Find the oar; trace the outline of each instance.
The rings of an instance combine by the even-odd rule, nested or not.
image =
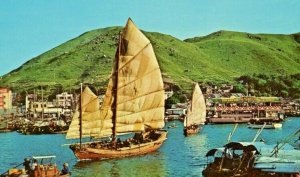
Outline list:
[[[231,140],[231,139],[237,128],[238,124],[236,123],[232,132],[230,132],[228,137],[227,142],[228,144]]]
[[[254,143],[263,130],[266,125],[266,122],[265,122],[262,128],[258,130],[258,131],[252,142],[253,143]]]
[[[271,157],[275,154],[282,148],[284,147],[286,143],[287,143],[296,135],[300,133],[300,129],[299,129],[293,133],[286,138],[282,141],[282,144],[277,143],[277,144],[272,151],[272,153],[270,157]]]

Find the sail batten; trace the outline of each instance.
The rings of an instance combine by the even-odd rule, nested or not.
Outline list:
[[[94,136],[99,137],[111,135],[117,133],[121,133],[143,131],[147,128],[154,129],[159,129],[164,127],[164,88],[160,68],[155,55],[152,44],[147,38],[133,23],[130,18],[120,37],[115,59],[113,63],[112,72],[107,88],[101,108],[99,106],[97,110],[92,110],[96,107],[91,107],[86,99],[83,105],[87,104],[86,108],[83,111],[83,125],[83,137]],[[78,120],[78,114],[77,117],[73,119],[71,129],[73,130],[72,137],[75,137]],[[93,116],[91,118],[87,111],[94,111]],[[67,138],[71,136],[71,134],[67,134]],[[88,101],[92,101],[90,97]]]
[[[130,84],[143,78],[134,78],[136,79],[132,81],[127,83],[127,84],[119,87],[117,88],[122,89],[124,87],[125,87]],[[160,73],[160,68],[156,68],[150,72],[146,74],[145,75],[144,77],[156,71],[159,71]]]
[[[128,22],[123,33],[121,42],[125,42],[125,44],[121,45],[120,55],[115,59],[119,59],[118,64],[119,68],[114,68],[118,70],[118,78],[111,77],[113,79],[117,79],[118,83],[117,93],[116,118],[116,132],[128,132],[143,131],[147,127],[158,129],[164,127],[164,89],[160,69],[154,53],[153,48],[150,42],[134,25],[130,19]]]

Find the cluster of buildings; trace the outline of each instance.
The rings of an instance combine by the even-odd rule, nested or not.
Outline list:
[[[247,92],[246,95],[242,93],[232,93],[234,89],[233,85],[226,84],[222,84],[220,87],[215,85],[202,87],[201,89],[203,92],[206,99],[207,115],[207,122],[216,123],[226,123],[247,122],[253,118],[283,118],[285,114],[285,116],[300,116],[300,106],[299,102],[294,101],[279,97],[261,97],[249,96]],[[168,119],[178,119],[181,117],[185,116],[188,104],[178,104],[170,109],[166,109],[166,114]]]
[[[3,112],[3,113],[7,111],[5,110],[11,110],[12,108],[12,103],[13,95],[11,90],[7,88],[0,88],[0,113]]]
[[[76,104],[73,94],[70,94],[66,92],[62,92],[64,93],[58,94],[57,93],[56,98],[52,101],[48,101],[40,100],[37,99],[35,94],[30,94],[26,96],[25,103],[26,117],[30,117],[37,118],[37,117],[44,118],[50,118],[71,117],[73,111],[75,107],[74,105]]]
[[[257,97],[245,95],[241,93],[232,93],[233,89],[233,85],[223,84],[220,86],[206,86],[201,88],[206,98],[207,112],[207,117],[223,117],[227,115],[238,114],[246,114],[252,117],[271,116],[269,117],[276,116],[277,113],[282,112],[289,116],[296,116],[300,115],[300,103],[292,100],[288,100],[277,97]],[[29,94],[26,96],[25,103],[22,107],[22,109],[13,106],[13,103],[17,94],[13,94],[11,90],[7,88],[0,88],[0,115],[15,113],[15,115],[20,114],[25,117],[30,118],[56,118],[65,117],[70,118],[76,106],[78,98],[72,94],[65,92],[56,95],[56,98],[52,101],[46,101],[34,94]],[[178,115],[182,117],[185,115],[188,104],[179,104],[171,109],[166,110],[166,115]],[[174,93],[170,88],[165,93],[165,99],[171,97]],[[104,96],[100,94],[99,98],[101,103]]]
[[[22,116],[29,118],[54,118],[67,117],[71,117],[72,113],[75,108],[76,100],[73,95],[66,92],[61,93],[56,95],[56,99],[52,101],[47,101],[42,98],[37,98],[37,94],[27,94],[25,100],[25,104],[19,107],[17,106],[13,106],[13,102],[15,101],[17,96],[8,88],[0,88],[0,115],[5,116],[9,116],[13,115]]]

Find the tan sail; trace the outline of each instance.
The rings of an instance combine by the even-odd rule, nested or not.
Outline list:
[[[125,28],[123,31],[119,41],[119,45],[113,65],[112,73],[100,111],[96,111],[96,106],[91,112],[98,113],[84,120],[91,120],[91,124],[87,121],[82,122],[84,127],[86,123],[90,129],[85,131],[83,135],[93,135],[97,137],[103,137],[108,135],[112,135],[112,140],[88,143],[73,144],[69,146],[79,160],[88,159],[98,160],[110,158],[119,158],[146,154],[157,150],[162,144],[166,140],[167,132],[160,129],[164,127],[164,90],[162,78],[158,63],[155,56],[151,43],[136,27],[130,19],[129,19]],[[116,138],[117,134],[127,133],[130,132],[136,132],[133,137],[122,141]],[[152,131],[144,131],[147,129]]]
[[[100,132],[100,117],[99,100],[97,96],[87,87],[86,87],[82,93],[82,122],[82,137],[93,137],[97,136]],[[79,119],[80,111],[78,108],[77,111],[74,113],[72,121],[66,136],[67,139],[72,139],[79,138]]]
[[[101,119],[103,122],[107,122],[112,119],[113,102],[113,98],[117,97],[116,110],[116,133],[142,131],[146,128],[158,129],[164,127],[164,92],[163,83],[160,70],[150,41],[139,31],[130,19],[129,20],[124,30],[120,41],[119,48],[116,54],[116,61],[113,63],[118,63],[118,68],[113,67],[112,75],[107,90],[101,110]],[[102,127],[102,131],[111,130],[112,124],[107,125],[104,123]],[[113,96],[113,88],[117,87],[117,94]]]
[[[197,125],[204,124],[206,116],[206,109],[205,100],[201,90],[198,84],[199,83],[196,83],[194,88],[192,96],[191,104],[188,110],[186,119],[184,122],[185,126],[187,127],[191,125]]]

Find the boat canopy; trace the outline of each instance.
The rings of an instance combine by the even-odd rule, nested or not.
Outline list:
[[[50,156],[32,156],[32,159],[38,159],[36,160],[41,159],[45,159],[56,158],[56,156],[52,155],[48,155]]]
[[[259,152],[257,148],[254,144],[255,143],[245,142],[231,142],[223,146],[227,149],[238,150],[248,151],[247,152],[251,151],[255,151],[257,155],[258,153],[259,155]]]
[[[224,153],[225,148],[215,148],[210,150],[206,153],[205,157],[213,156],[217,153],[215,152],[220,152]]]

